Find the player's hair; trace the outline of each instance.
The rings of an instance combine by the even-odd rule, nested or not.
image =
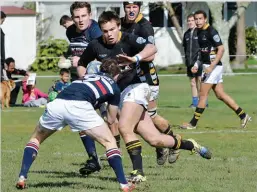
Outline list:
[[[63,15],[60,19],[60,25],[64,25],[66,22],[71,21],[72,21],[72,18],[67,15]]]
[[[7,66],[9,66],[11,62],[15,62],[15,61],[12,57],[8,57],[10,58],[5,59],[5,64],[6,62]]]
[[[90,12],[91,14],[91,5],[87,2],[74,2],[70,7],[70,12],[73,17],[73,12],[75,9],[82,8],[87,8],[89,14]]]
[[[187,16],[187,20],[192,17],[194,18],[194,14],[190,14]]]
[[[6,18],[6,14],[2,11],[1,12],[1,16],[0,14],[1,19],[2,19]]]
[[[140,8],[143,3],[142,1],[124,1],[123,4],[124,8],[126,5],[132,4],[140,6],[138,7]]]
[[[195,12],[194,15],[194,16],[200,14],[202,14],[206,20],[207,16],[206,12],[202,10],[199,10]]]
[[[118,63],[117,60],[113,59],[106,59],[104,60],[103,60],[101,65],[100,68],[100,72],[106,73],[110,75],[112,77],[116,76],[116,75],[121,73],[121,70],[119,66],[118,67]]]
[[[112,11],[103,11],[105,12],[101,12],[103,13],[99,16],[98,21],[99,26],[101,27],[101,25],[106,23],[112,20],[115,20],[118,26],[120,26],[121,22],[120,18],[117,14],[116,12]]]
[[[66,73],[70,74],[69,73],[69,69],[63,68],[62,68],[59,73],[60,75],[64,75]]]

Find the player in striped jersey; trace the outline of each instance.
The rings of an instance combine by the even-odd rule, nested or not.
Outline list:
[[[44,114],[40,117],[39,122],[31,138],[25,148],[18,182],[16,185],[17,188],[22,189],[26,187],[26,181],[28,172],[38,153],[39,147],[42,142],[58,130],[60,130],[68,124],[73,132],[83,132],[88,135],[101,144],[106,148],[106,154],[109,163],[116,175],[122,191],[127,192],[131,191],[133,189],[133,185],[129,185],[125,177],[123,170],[121,156],[119,149],[117,147],[115,139],[107,125],[108,123],[110,125],[114,123],[118,112],[118,107],[120,100],[120,90],[114,80],[107,75],[99,74],[93,74],[89,75],[85,75],[83,78],[73,81],[72,84],[61,92],[54,101],[48,103]],[[95,110],[98,106],[104,102],[108,103],[106,124],[103,119],[99,116]]]

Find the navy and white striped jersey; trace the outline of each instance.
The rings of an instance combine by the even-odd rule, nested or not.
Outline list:
[[[57,98],[59,99],[70,100],[76,100],[87,101],[91,103],[95,108],[98,108],[101,103],[107,102],[112,105],[117,106],[119,105],[120,99],[120,90],[118,86],[114,80],[108,76],[102,73],[97,73],[99,74],[88,74],[83,77],[83,79],[76,80],[71,83],[72,84],[58,94]]]

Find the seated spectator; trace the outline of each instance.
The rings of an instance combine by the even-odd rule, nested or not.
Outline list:
[[[68,86],[70,85],[69,80],[70,82],[70,73],[68,69],[63,68],[63,69],[60,70],[60,80],[55,81],[54,85],[50,88],[48,94],[49,92],[49,102],[53,101],[56,97],[58,94],[59,93]]]
[[[63,15],[60,19],[60,25],[64,27],[66,29],[74,23],[72,19],[72,18],[67,15]]]
[[[15,89],[12,90],[11,94],[10,105],[15,105],[16,103],[20,88],[22,84],[22,82],[21,81],[17,81],[18,79],[19,78],[14,78],[13,79],[12,74],[19,75],[27,76],[28,74],[29,73],[24,70],[19,70],[15,68],[15,60],[11,57],[10,57],[5,60],[4,68],[2,68],[1,79],[1,81],[6,80],[16,80],[15,83],[16,84]]]
[[[48,96],[47,94],[42,92],[37,88],[35,87],[36,81],[31,81],[27,82],[28,78],[28,75],[27,78],[26,76],[22,82],[22,87],[23,93],[22,102],[25,107],[43,107],[47,104],[47,100]]]

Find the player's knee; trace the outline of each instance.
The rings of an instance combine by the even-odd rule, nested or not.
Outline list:
[[[158,115],[157,112],[157,108],[151,108],[153,109],[149,109],[148,112],[149,116],[153,119]]]

